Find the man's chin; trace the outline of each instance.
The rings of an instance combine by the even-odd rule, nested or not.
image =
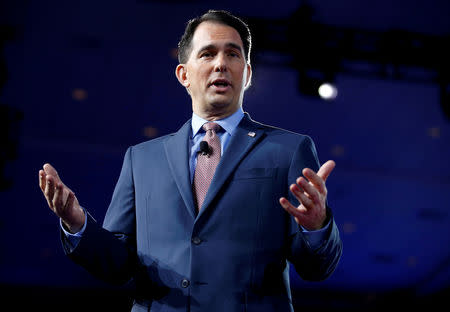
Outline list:
[[[229,101],[213,101],[215,102],[211,102],[210,105],[213,108],[224,108],[232,106],[232,103]]]
[[[213,108],[224,108],[233,106],[233,100],[230,96],[222,94],[216,94],[216,95],[210,98],[208,107],[209,106]]]
[[[227,115],[234,112],[238,106],[238,104],[233,102],[229,99],[221,99],[215,98],[214,100],[209,102],[206,109],[209,113],[218,114],[225,114]]]

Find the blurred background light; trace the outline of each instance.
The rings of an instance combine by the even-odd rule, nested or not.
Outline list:
[[[338,92],[336,86],[332,84],[328,83],[325,83],[321,85],[318,90],[318,93],[321,98],[325,100],[334,100],[337,96]]]

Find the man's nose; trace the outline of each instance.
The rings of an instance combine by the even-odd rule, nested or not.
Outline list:
[[[227,62],[226,57],[224,54],[220,53],[217,56],[214,70],[217,72],[223,72],[227,71]]]

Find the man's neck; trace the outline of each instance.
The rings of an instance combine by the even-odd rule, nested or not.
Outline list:
[[[236,112],[229,116],[223,119],[218,120],[214,121],[217,122],[225,131],[231,135],[244,116],[244,113],[241,107]],[[199,116],[194,112],[193,112],[191,121],[192,131],[193,136],[195,136],[206,120],[203,118]]]
[[[229,111],[203,111],[193,110],[194,113],[198,116],[208,121],[215,121],[224,119],[234,114],[237,110],[241,109],[242,108],[238,107],[233,110]]]

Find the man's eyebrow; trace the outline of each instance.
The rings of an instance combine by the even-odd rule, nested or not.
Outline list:
[[[217,46],[213,44],[208,44],[199,49],[197,53],[201,53],[203,51],[208,50],[212,50],[217,49]],[[228,48],[232,48],[237,50],[241,52],[243,50],[241,46],[235,43],[231,42],[230,42],[225,45]]]
[[[216,49],[216,46],[212,44],[210,44],[205,46],[204,46],[198,50],[198,54],[199,53],[206,50]]]
[[[242,48],[240,45],[230,42],[231,43],[227,43],[226,46],[226,47],[231,48],[233,48],[239,50],[241,53],[243,49]]]

